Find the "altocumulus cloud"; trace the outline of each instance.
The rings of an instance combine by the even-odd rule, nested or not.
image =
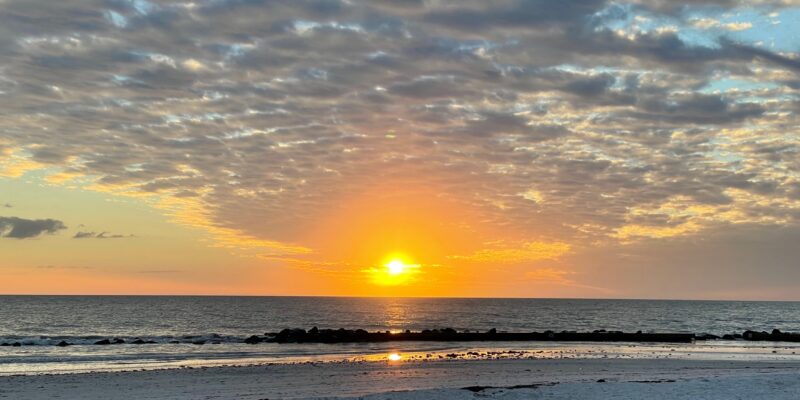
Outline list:
[[[720,231],[738,226],[797,226],[800,222],[800,141],[792,128],[798,126],[800,57],[795,45],[781,47],[780,35],[791,37],[790,21],[779,23],[790,1],[524,1],[229,1],[197,2],[5,0],[0,7],[0,175],[38,167],[61,171],[57,181],[84,178],[95,188],[154,195],[195,206],[214,227],[237,230],[259,239],[294,243],[339,197],[400,176],[414,176],[418,185],[435,187],[482,210],[484,221],[523,232],[530,243],[556,241],[571,244],[570,249]],[[747,30],[711,29],[696,26],[702,17],[727,27],[738,14],[756,16]]]
[[[67,228],[62,221],[51,219],[28,219],[13,217],[0,217],[0,237],[7,238],[22,239],[33,238],[45,234],[53,234],[59,231]]]

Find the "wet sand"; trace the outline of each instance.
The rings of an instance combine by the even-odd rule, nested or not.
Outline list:
[[[377,361],[306,363],[171,369],[165,370],[0,377],[0,398],[20,400],[49,399],[259,399],[352,397],[367,396],[372,399],[473,398],[514,398],[630,399],[646,397],[652,399],[693,398],[717,399],[746,398],[800,399],[800,361],[715,361],[672,359],[467,359],[457,358],[426,361]]]

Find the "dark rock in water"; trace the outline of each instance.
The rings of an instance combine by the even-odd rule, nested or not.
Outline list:
[[[172,344],[180,344],[181,342],[177,340],[173,340],[168,343]]]
[[[310,334],[318,334],[319,332],[319,328],[317,326],[313,326],[308,332]]]
[[[206,342],[206,340],[196,340],[192,342],[192,344],[199,345],[204,345]]]
[[[778,329],[774,329],[771,334],[764,331],[760,332],[752,331],[749,330],[744,332],[743,337],[745,340],[754,341],[771,341],[794,342],[800,342],[800,333],[788,333],[782,332]]]
[[[294,343],[303,342],[307,333],[304,329],[298,328],[292,329],[285,329],[279,332],[275,338],[275,341],[283,343]]]
[[[110,345],[111,343],[111,341],[107,339],[102,339],[104,340],[100,340],[94,343],[96,345]]]
[[[72,345],[71,344],[67,342],[62,340],[57,344],[56,345],[56,346],[60,347],[64,347]]]
[[[726,334],[722,336],[723,341],[724,340],[734,340],[737,338],[733,335],[729,334]]]
[[[313,329],[309,332],[299,329],[285,329],[276,334],[263,337],[253,336],[245,339],[245,343],[252,344],[263,342],[274,343],[368,343],[404,341],[561,341],[618,342],[622,341],[676,343],[690,343],[695,339],[695,335],[690,333],[625,333],[620,331],[591,333],[591,332],[564,331],[558,332],[553,331],[516,333],[502,332],[492,329],[486,332],[459,332],[452,328],[434,329],[426,329],[419,332],[406,331],[393,333],[388,331],[371,332],[361,329],[352,330],[342,329]]]
[[[143,340],[138,338],[130,343],[134,344],[138,344],[136,345],[144,344],[148,343]]]
[[[212,333],[212,338],[216,338],[218,339],[222,337],[218,334],[214,333],[213,335]]]
[[[715,340],[720,339],[720,337],[712,334],[703,334],[699,335],[696,335],[695,339],[698,340]],[[731,339],[733,339],[732,336]]]
[[[604,379],[598,379],[597,382],[600,383],[604,383],[607,381]]]
[[[125,340],[119,338],[115,338],[112,343],[115,344],[124,344],[125,342]]]
[[[244,343],[249,344],[256,344],[262,342],[262,339],[259,337],[255,335],[252,335],[244,340]]]
[[[0,347],[4,347],[11,346],[11,344],[4,342],[2,343],[0,343]]]
[[[21,345],[21,343],[19,342],[15,342],[10,345],[13,347],[20,347]]]

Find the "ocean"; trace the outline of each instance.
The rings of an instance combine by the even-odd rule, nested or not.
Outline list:
[[[0,296],[0,344],[19,342],[21,347],[0,346],[0,375],[161,368],[266,362],[324,361],[376,356],[390,352],[449,352],[475,348],[522,348],[575,353],[592,352],[600,346],[606,351],[644,354],[646,346],[632,352],[617,344],[596,345],[540,343],[405,343],[349,344],[269,344],[247,345],[241,342],[248,336],[290,328],[342,328],[386,331],[415,330],[450,327],[459,330],[496,330],[514,332],[561,330],[591,331],[596,329],[636,331],[709,333],[719,335],[755,330],[800,332],[800,302],[692,301],[653,300],[383,298],[159,296]],[[691,354],[735,356],[769,356],[774,345],[739,341],[715,341],[681,346],[679,350]],[[128,344],[105,346],[93,345],[97,340],[124,339]],[[156,343],[143,345],[129,344],[137,339]],[[73,345],[66,347],[54,346],[62,340]]]

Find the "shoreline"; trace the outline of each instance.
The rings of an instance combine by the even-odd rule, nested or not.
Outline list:
[[[796,397],[800,392],[800,361],[714,361],[675,359],[520,359],[465,359],[421,361],[398,361],[307,362],[291,364],[266,364],[246,366],[227,366],[120,372],[91,372],[71,374],[8,376],[0,377],[0,398],[35,400],[58,397],[69,399],[191,399],[208,398],[237,399],[351,397],[383,395],[409,399],[439,397],[457,398],[473,396],[490,397],[500,392],[505,393],[545,390],[558,394],[562,390],[593,391],[592,387],[620,385],[628,392],[630,383],[640,390],[667,384],[675,388],[691,385],[707,386],[721,395],[725,394],[724,385],[714,384],[720,380],[751,381],[758,390],[758,379],[771,379],[791,391]]]
[[[257,366],[270,364],[333,363],[348,363],[386,361],[395,356],[406,363],[424,363],[438,361],[454,361],[512,359],[612,359],[723,361],[785,362],[800,361],[800,345],[795,343],[700,341],[695,343],[576,342],[480,342],[440,343],[428,342],[309,344],[284,344],[268,343],[255,346],[240,343],[210,346],[197,346],[185,344],[176,352],[172,345],[147,347],[122,345],[122,347],[96,346],[92,345],[48,348],[13,348],[12,353],[0,354],[0,376],[65,375],[71,374],[127,372],[131,371],[212,368],[223,366]]]

